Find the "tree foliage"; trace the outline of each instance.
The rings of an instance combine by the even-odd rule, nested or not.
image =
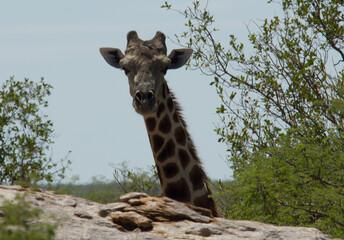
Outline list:
[[[53,142],[53,123],[40,111],[49,105],[46,99],[50,94],[52,86],[44,82],[42,78],[40,82],[36,83],[27,79],[23,81],[15,81],[12,77],[2,85],[0,92],[0,183],[18,184],[30,185],[41,180],[52,181],[55,174],[63,178],[66,167],[63,163],[69,164],[70,162],[65,159],[61,161],[62,165],[60,166],[47,155]]]
[[[255,24],[255,31],[249,30],[247,46],[239,42],[234,35],[229,35],[228,42],[222,43],[216,39],[215,17],[197,1],[184,11],[178,11],[187,19],[185,32],[176,38],[179,44],[193,48],[194,52],[190,67],[201,70],[204,74],[215,77],[211,83],[216,89],[222,103],[217,109],[221,122],[216,131],[219,135],[219,140],[228,146],[228,159],[231,163],[234,173],[233,187],[223,193],[237,200],[232,205],[226,208],[228,216],[233,218],[259,220],[279,224],[314,226],[335,236],[344,236],[344,163],[343,149],[344,131],[344,73],[343,69],[344,55],[344,10],[342,0],[279,0],[282,14]],[[165,2],[164,8],[171,9],[171,5]]]

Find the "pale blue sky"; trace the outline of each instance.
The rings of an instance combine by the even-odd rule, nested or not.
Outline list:
[[[0,9],[0,84],[13,75],[17,81],[26,77],[37,81],[43,76],[47,82],[53,85],[52,95],[48,98],[50,105],[46,112],[54,123],[56,134],[52,155],[56,160],[65,156],[68,151],[72,151],[70,158],[73,162],[67,176],[79,175],[81,182],[89,181],[92,176],[102,175],[111,180],[113,171],[109,165],[127,161],[130,167],[146,168],[154,163],[146,131],[142,117],[133,111],[127,80],[123,72],[110,67],[102,58],[99,52],[99,47],[117,47],[124,50],[126,43],[126,33],[131,30],[136,30],[142,39],[151,39],[158,29],[170,37],[185,31],[184,18],[175,12],[159,8],[164,1],[74,0],[49,1],[45,0],[14,0],[2,1]],[[218,117],[215,112],[219,101],[214,88],[210,86],[211,78],[202,76],[200,72],[180,69],[167,72],[166,78],[184,110],[184,115],[206,171],[211,179],[229,179],[232,173],[225,160],[226,146],[217,142],[218,138],[213,130],[218,121]],[[273,16],[277,10],[277,5],[268,5],[265,0],[208,0],[208,7],[215,16],[216,24],[221,30],[217,36],[225,42],[228,35],[233,34],[246,42],[247,31],[245,26],[250,19],[258,20]],[[182,10],[193,1],[174,1],[174,7]],[[167,39],[168,52],[178,47]]]

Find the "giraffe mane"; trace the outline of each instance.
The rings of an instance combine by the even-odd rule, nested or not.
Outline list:
[[[186,121],[185,121],[182,113],[182,109],[173,92],[169,90],[175,107],[175,111],[180,121],[184,127],[184,129],[188,142],[188,147],[194,158],[199,164],[202,176],[202,180],[205,182],[207,190],[211,196],[213,193],[209,186],[210,181],[207,176],[203,168],[202,162],[198,156],[198,154],[195,146],[190,134],[189,135],[188,127]],[[212,202],[211,200],[212,207],[214,210],[215,216],[218,216],[213,198],[211,198]],[[166,87],[168,87],[167,85],[166,83]]]

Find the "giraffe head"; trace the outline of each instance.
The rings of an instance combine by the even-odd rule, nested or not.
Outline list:
[[[133,107],[139,114],[148,115],[156,110],[162,97],[162,86],[165,80],[164,76],[168,69],[175,69],[184,65],[188,60],[192,53],[192,49],[175,49],[168,55],[166,55],[167,51],[164,34],[158,31],[153,39],[145,41],[140,39],[135,31],[132,31],[127,34],[127,46],[124,54],[118,48],[100,48],[100,52],[108,64],[116,68],[123,69],[128,78],[129,82],[130,93],[133,98]]]

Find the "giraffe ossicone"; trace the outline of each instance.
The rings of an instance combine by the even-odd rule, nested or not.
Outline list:
[[[130,93],[133,99],[133,106],[137,113],[143,116],[147,130],[162,189],[164,195],[178,201],[209,209],[215,217],[217,214],[215,203],[208,185],[208,179],[203,169],[192,140],[188,132],[186,124],[182,117],[180,108],[168,86],[165,79],[165,75],[168,69],[177,69],[184,65],[188,60],[192,53],[192,49],[175,49],[168,55],[165,41],[166,37],[163,33],[158,31],[153,39],[145,41],[140,39],[135,31],[130,31],[127,35],[127,45],[124,55],[119,48],[100,48],[100,52],[108,64],[116,68],[123,69],[128,78]]]

